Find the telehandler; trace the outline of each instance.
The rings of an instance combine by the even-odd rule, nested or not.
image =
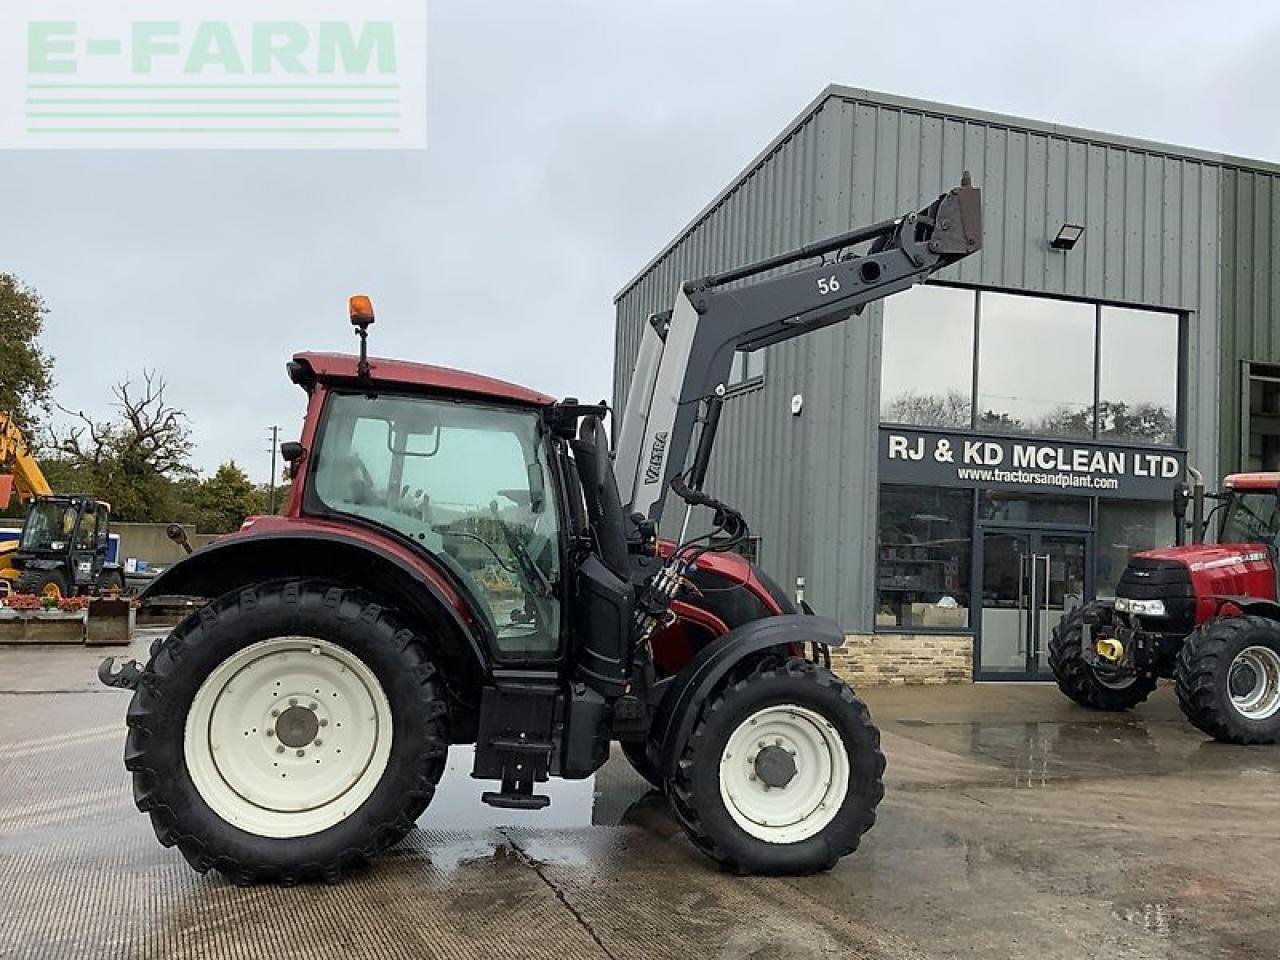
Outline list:
[[[89,496],[54,494],[22,431],[10,415],[0,411],[0,509],[7,507],[14,490],[27,508],[22,529],[12,535],[0,530],[0,596],[15,593],[54,598],[93,593],[122,593],[126,582],[117,556],[119,540],[110,534],[110,505]]]
[[[662,791],[695,846],[738,873],[804,874],[829,868],[859,845],[883,794],[880,738],[863,703],[829,669],[829,650],[845,640],[836,622],[800,609],[768,576],[733,551],[749,534],[740,512],[703,490],[732,357],[833,324],[977,251],[981,245],[981,195],[967,177],[926,208],[735,270],[682,284],[671,311],[652,318],[639,353],[613,457],[604,425],[606,405],[563,400],[476,374],[366,355],[373,309],[365,296],[350,301],[360,356],[299,353],[286,368],[309,398],[301,440],[283,446],[295,482],[287,516],[251,518],[242,531],[192,553],[159,576],[146,594],[197,595],[212,600],[153,646],[147,663],[103,661],[102,682],[133,689],[125,754],[138,808],[149,814],[160,843],[177,846],[195,870],[216,869],[237,882],[332,880],[404,837],[431,801],[451,744],[474,744],[473,777],[496,782],[482,800],[500,808],[539,809],[551,801],[534,790],[550,776],[587,778],[607,760],[612,742]],[[668,540],[657,535],[668,491],[686,507],[712,511],[713,534]]]

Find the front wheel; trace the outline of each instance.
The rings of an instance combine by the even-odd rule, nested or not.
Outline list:
[[[1196,727],[1219,741],[1240,744],[1272,744],[1280,742],[1280,624],[1261,616],[1240,616],[1210,620],[1195,629],[1184,642],[1178,658],[1175,678],[1178,698],[1182,711]]]
[[[126,766],[133,773],[136,806],[149,814],[161,844],[176,845],[196,870],[216,869],[237,882],[331,880],[402,838],[425,809],[443,772],[448,742],[446,696],[421,638],[368,596],[319,581],[278,581],[226,595],[184,620],[152,656],[129,708]]]
[[[71,595],[70,586],[65,575],[57,569],[47,570],[24,570],[14,584],[14,593],[39,596],[44,599],[59,600]]]
[[[648,756],[646,741],[632,741],[623,741],[619,744],[624,755],[636,773],[657,790],[661,791],[664,789],[661,775]]]
[[[879,748],[880,737],[865,706],[847,686],[827,670],[798,658],[767,664],[726,686],[706,705],[667,785],[673,809],[694,844],[726,868],[740,873],[807,874],[827,869],[856,849],[863,834],[874,824],[876,807],[883,796],[884,757]]]
[[[1109,627],[1112,622],[1112,608],[1096,603],[1090,603],[1066,615],[1053,630],[1049,645],[1049,663],[1060,691],[1075,702],[1090,709],[1113,712],[1125,711],[1145,701],[1156,688],[1156,677],[1134,673],[1107,676],[1100,673],[1085,661],[1082,647],[1084,626],[1088,624],[1092,630]]]

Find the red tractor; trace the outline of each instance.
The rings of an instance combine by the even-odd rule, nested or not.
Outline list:
[[[153,581],[148,595],[197,595],[211,601],[154,646],[146,664],[103,662],[102,682],[134,689],[125,755],[139,809],[148,813],[161,844],[175,845],[200,872],[215,868],[238,882],[333,879],[402,838],[430,803],[451,745],[474,745],[473,777],[496,782],[483,801],[502,808],[539,809],[551,801],[534,788],[549,777],[587,778],[607,760],[613,741],[659,790],[696,846],[725,867],[741,872],[804,873],[825,869],[856,848],[883,794],[879,735],[861,701],[829,669],[829,648],[844,643],[839,625],[798,606],[765,574],[733,551],[749,534],[741,514],[702,490],[734,351],[756,349],[839,321],[980,249],[980,195],[966,180],[926,208],[746,267],[682,285],[672,311],[654,317],[646,330],[614,453],[603,424],[608,409],[445,368],[366,357],[369,300],[353,297],[350,314],[360,340],[360,356],[298,353],[287,372],[309,399],[302,437],[281,449],[295,479],[287,516],[251,518],[240,532],[192,553]],[[660,540],[657,527],[668,498],[686,505],[680,540]],[[693,509],[709,511],[711,529],[689,533]]]
[[[1219,514],[1216,543],[1204,543],[1203,488],[1197,485],[1192,519],[1193,543],[1138,553],[1132,558],[1119,580],[1114,601],[1091,603],[1067,615],[1053,632],[1049,660],[1060,689],[1075,702],[1098,710],[1123,711],[1143,702],[1161,677],[1174,679],[1181,709],[1196,727],[1218,740],[1237,744],[1268,744],[1280,741],[1280,606],[1277,602],[1277,537],[1280,533],[1280,473],[1247,473],[1228,476],[1213,512]],[[1187,495],[1181,490],[1174,502],[1179,529],[1185,530]]]

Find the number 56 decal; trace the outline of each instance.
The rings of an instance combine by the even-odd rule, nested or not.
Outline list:
[[[829,277],[821,277],[817,279],[818,290],[821,295],[826,295],[840,291],[840,284],[836,276],[833,275]]]

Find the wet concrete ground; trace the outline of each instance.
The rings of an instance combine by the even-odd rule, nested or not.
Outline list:
[[[720,873],[685,841],[660,800],[616,756],[592,783],[562,785],[547,812],[515,815],[478,805],[482,784],[467,779],[463,755],[415,833],[367,872],[334,887],[244,889],[191,872],[179,855],[156,844],[146,818],[134,811],[121,756],[126,693],[99,688],[92,676],[99,653],[76,648],[0,648],[0,957],[168,958],[575,957],[1136,958],[1262,960],[1280,956],[1280,748],[1233,748],[1210,743],[1183,722],[1168,688],[1130,716],[1094,716],[1065,702],[1050,686],[1007,686],[863,690],[884,733],[888,787],[879,822],[859,851],[827,875],[800,879],[735,878]]]

